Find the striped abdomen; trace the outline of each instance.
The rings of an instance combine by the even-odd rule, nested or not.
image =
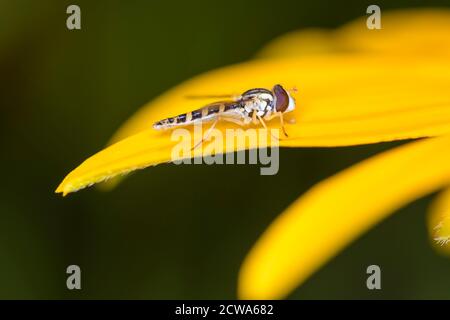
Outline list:
[[[215,103],[196,110],[173,117],[164,119],[157,122],[153,124],[153,129],[165,129],[177,126],[189,125],[197,122],[201,122],[211,120],[218,116],[217,115],[225,112],[234,110],[240,107],[239,102],[218,102],[220,103]]]

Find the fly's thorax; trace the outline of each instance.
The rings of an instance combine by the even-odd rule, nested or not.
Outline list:
[[[253,89],[246,92],[242,95],[242,103],[243,113],[248,116],[252,116],[254,111],[259,116],[264,117],[267,113],[271,113],[274,108],[274,97],[271,91],[264,89]]]

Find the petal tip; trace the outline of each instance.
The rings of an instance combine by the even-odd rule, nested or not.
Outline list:
[[[54,192],[57,194],[62,194],[63,197],[67,196],[70,193],[75,191],[77,191],[73,189],[72,185],[67,183],[65,178],[58,186]]]
[[[63,193],[62,194],[62,196],[65,197],[68,193],[65,189],[63,185],[63,183],[61,183],[54,192],[57,194]]]

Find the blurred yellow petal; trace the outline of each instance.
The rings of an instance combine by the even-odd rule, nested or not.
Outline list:
[[[240,271],[238,294],[241,299],[271,299],[284,297],[288,294],[328,260],[334,256],[343,248],[357,237],[400,207],[411,201],[449,184],[450,180],[450,135],[410,143],[378,155],[352,167],[318,184],[301,197],[274,221],[261,237],[246,258]]]
[[[308,29],[290,32],[275,39],[261,49],[257,56],[259,58],[280,58],[278,57],[287,58],[298,57],[303,55],[316,54],[333,53],[340,50],[337,43],[333,32],[330,30],[316,28],[312,29]]]
[[[450,188],[448,188],[441,193],[433,203],[430,209],[428,216],[428,224],[430,236],[433,243],[434,248],[439,252],[448,255],[450,254]]]
[[[366,20],[369,15],[360,18],[336,30],[314,29],[288,33],[274,40],[265,46],[257,56],[265,58],[273,58],[290,57],[308,54],[332,52],[375,53],[406,56],[417,55],[429,58],[436,56],[450,56],[450,9],[415,9],[396,11],[386,11],[381,8],[381,30],[369,30],[366,25]]]
[[[397,55],[422,55],[428,58],[435,56],[450,56],[450,10],[446,9],[418,9],[402,10],[389,12],[381,10],[381,30],[371,30],[366,27],[366,17],[355,21],[338,30],[336,36],[342,47],[347,50],[372,52]]]
[[[288,88],[296,86],[299,90],[296,95],[297,109],[291,114],[297,123],[285,125],[290,137],[279,144],[292,147],[313,146],[342,146],[440,135],[450,132],[450,91],[448,87],[450,80],[450,61],[436,59],[429,61],[401,58],[383,58],[352,55],[335,57],[326,55],[292,60],[265,60],[246,63],[207,73],[186,82],[171,90],[143,108],[124,125],[117,135],[123,137],[132,136],[90,158],[71,173],[58,188],[57,192],[68,193],[100,181],[143,167],[169,161],[171,157],[171,151],[176,142],[170,141],[171,131],[161,132],[150,129],[154,121],[198,108],[209,101],[186,100],[186,95],[225,93],[238,93],[253,87],[271,87],[278,82]],[[223,132],[225,128],[237,127],[228,123],[221,123],[216,127]],[[269,127],[279,128],[279,122],[275,119],[269,123]]]

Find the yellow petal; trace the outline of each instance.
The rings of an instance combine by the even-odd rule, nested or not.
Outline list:
[[[378,52],[384,54],[407,55],[422,55],[429,58],[436,56],[450,56],[450,10],[446,9],[411,9],[406,10],[387,12],[381,11],[381,18],[382,30],[371,30],[366,27],[366,17],[355,21],[337,31],[337,39],[346,50]]]
[[[318,184],[301,197],[274,221],[261,237],[246,258],[240,271],[238,290],[239,297],[245,299],[271,299],[284,297],[300,284],[316,270],[362,233],[400,207],[411,201],[446,185],[450,182],[450,135],[410,143],[378,155],[360,163]]]
[[[315,54],[335,53],[342,50],[336,42],[336,38],[333,32],[330,30],[315,28],[313,29],[307,29],[290,32],[275,39],[262,48],[257,55],[258,58],[289,58]]]
[[[258,56],[265,58],[275,58],[296,56],[313,53],[334,52],[341,52],[378,53],[396,55],[417,55],[429,58],[436,56],[450,56],[450,10],[446,9],[409,9],[411,10],[391,11],[381,10],[381,30],[371,30],[367,28],[366,23],[368,15],[354,21],[335,30],[324,30],[316,29],[292,32],[275,39],[264,47]]]
[[[439,252],[448,255],[450,254],[450,188],[448,188],[441,193],[433,203],[430,209],[428,216],[428,226],[431,240],[435,249]]]
[[[438,135],[450,132],[450,90],[446,90],[450,81],[450,61],[434,59],[430,61],[400,58],[383,58],[353,55],[343,56],[326,56],[289,60],[268,60],[246,63],[210,72],[191,80],[171,90],[145,107],[127,122],[117,135],[128,136],[142,132],[136,136],[132,136],[100,152],[74,170],[59,187],[57,192],[67,193],[132,170],[169,161],[171,157],[171,150],[176,143],[170,140],[170,132],[159,132],[149,129],[154,121],[198,108],[208,101],[186,100],[186,95],[222,93],[239,93],[249,88],[258,87],[270,88],[277,82],[289,87],[296,86],[299,91],[296,95],[297,109],[288,116],[296,118],[296,124],[286,124],[290,139],[281,141],[280,145],[293,147],[308,146],[342,146]],[[217,128],[224,133],[225,128],[236,127],[227,123],[220,123]],[[279,128],[278,120],[273,118],[268,127]]]

